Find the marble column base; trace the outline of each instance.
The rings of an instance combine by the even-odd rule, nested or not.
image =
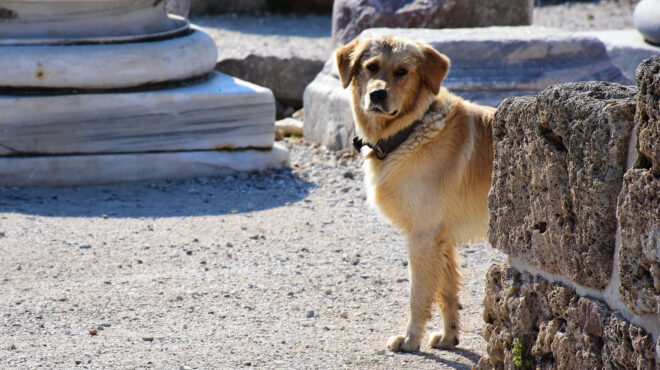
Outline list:
[[[274,140],[275,107],[272,92],[267,89],[214,71],[208,79],[197,83],[166,89],[128,92],[52,95],[0,95],[0,156],[130,153],[168,151],[187,151],[227,149],[270,148]]]
[[[203,151],[191,152],[111,154],[52,156],[24,157],[0,157],[0,186],[80,186],[168,179],[176,179],[227,174],[236,171],[261,171],[281,168],[288,165],[288,150],[276,143],[270,150]]]

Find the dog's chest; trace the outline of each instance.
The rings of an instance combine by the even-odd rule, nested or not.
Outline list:
[[[402,163],[395,166],[384,163],[373,163],[366,162],[366,180],[370,201],[379,207],[380,211],[398,227],[404,230],[409,230],[421,226],[420,223],[433,223],[437,215],[437,207],[436,200],[429,192],[433,187],[427,183],[428,179],[413,168]],[[370,159],[373,161],[378,159]]]

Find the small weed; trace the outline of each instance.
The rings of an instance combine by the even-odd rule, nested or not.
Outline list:
[[[512,353],[514,354],[513,361],[516,368],[521,369],[530,369],[531,365],[529,360],[523,357],[525,350],[524,344],[517,338],[513,339],[513,344]]]

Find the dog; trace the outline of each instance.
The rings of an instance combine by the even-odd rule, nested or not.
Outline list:
[[[486,237],[488,226],[487,198],[491,183],[493,160],[492,124],[495,108],[474,104],[452,94],[441,85],[449,70],[450,59],[425,43],[396,37],[382,36],[357,40],[336,50],[335,55],[339,77],[343,88],[351,87],[353,114],[357,133],[362,136],[353,140],[359,152],[365,145],[372,150],[363,150],[365,179],[369,199],[407,238],[410,281],[410,312],[405,334],[391,337],[386,346],[393,351],[417,352],[425,332],[426,322],[431,318],[434,303],[438,303],[442,314],[443,332],[430,335],[430,347],[450,349],[459,344],[459,302],[458,293],[462,283],[457,266],[455,247],[463,243]]]

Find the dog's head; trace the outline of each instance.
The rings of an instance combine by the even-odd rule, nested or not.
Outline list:
[[[442,81],[449,70],[449,59],[424,42],[386,36],[358,40],[337,49],[335,53],[340,80],[344,88],[352,84],[353,105],[358,124],[366,136],[371,136],[368,131],[376,131],[386,134],[382,131],[396,131],[396,127],[387,128],[394,122],[413,121],[419,117],[438,93]],[[408,116],[416,116],[408,121]]]

